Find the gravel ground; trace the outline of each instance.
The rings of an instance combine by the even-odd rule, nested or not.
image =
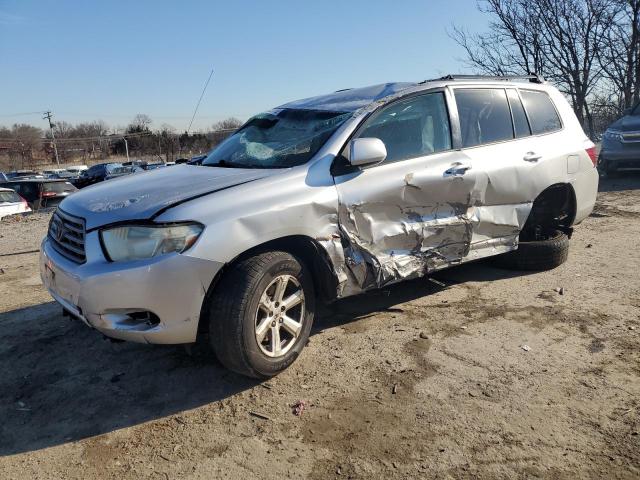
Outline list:
[[[5,255],[36,248],[46,230],[48,215],[38,215],[0,224],[0,415],[0,479],[47,478],[106,478],[111,479],[312,478],[638,478],[640,474],[640,248],[640,173],[603,181],[596,210],[574,233],[569,262],[551,272],[524,274],[500,270],[485,262],[450,269],[435,276],[446,288],[422,279],[336,303],[322,311],[304,354],[287,372],[267,382],[252,381],[227,372],[202,352],[189,355],[181,348],[109,342],[76,321],[65,319],[39,283],[36,254]],[[294,404],[303,401],[303,413],[294,416]]]

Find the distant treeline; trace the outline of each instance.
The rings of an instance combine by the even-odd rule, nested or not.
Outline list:
[[[10,127],[0,127],[0,168],[11,169],[32,168],[36,165],[51,163],[55,163],[55,148],[60,163],[79,162],[86,162],[90,160],[107,160],[112,156],[124,156],[128,152],[131,159],[152,157],[158,160],[173,161],[179,158],[206,153],[236,130],[243,123],[235,118],[229,118],[212,125],[208,130],[194,133],[180,132],[170,125],[164,124],[157,129],[151,129],[152,119],[147,115],[139,113],[123,131],[116,133],[103,121],[85,122],[74,125],[65,121],[54,122],[53,138],[51,132],[26,124],[15,124]]]

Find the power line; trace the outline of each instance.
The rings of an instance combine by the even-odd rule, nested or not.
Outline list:
[[[192,117],[187,130],[186,133],[188,134],[190,130],[200,104],[213,74],[214,70],[212,69],[198,101],[196,106]]]

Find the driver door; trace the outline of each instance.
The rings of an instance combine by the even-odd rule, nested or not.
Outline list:
[[[375,288],[404,279],[416,277],[458,262],[468,254],[474,228],[467,216],[468,205],[473,204],[473,197],[478,188],[477,184],[478,173],[470,158],[462,152],[452,149],[452,137],[450,116],[447,107],[447,91],[434,91],[391,102],[372,115],[356,133],[355,138],[380,138],[387,148],[387,157],[381,164],[352,170],[334,177],[339,199],[339,222],[345,248],[346,263],[358,286],[362,289]],[[348,155],[348,147],[343,154]]]

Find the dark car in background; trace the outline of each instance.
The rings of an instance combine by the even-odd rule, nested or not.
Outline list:
[[[48,179],[22,179],[5,182],[0,182],[0,187],[12,189],[25,199],[30,207],[34,210],[45,208],[56,207],[63,199],[77,191],[77,188],[69,182],[64,180]]]
[[[633,108],[625,112],[624,116],[610,125],[603,135],[601,150],[599,155],[598,166],[600,171],[606,174],[611,174],[623,169],[640,169],[640,103]]]
[[[95,165],[82,172],[78,179],[74,181],[74,185],[78,188],[83,188],[90,185],[114,178],[126,175],[132,173],[132,168],[123,166],[121,163],[104,163]]]

